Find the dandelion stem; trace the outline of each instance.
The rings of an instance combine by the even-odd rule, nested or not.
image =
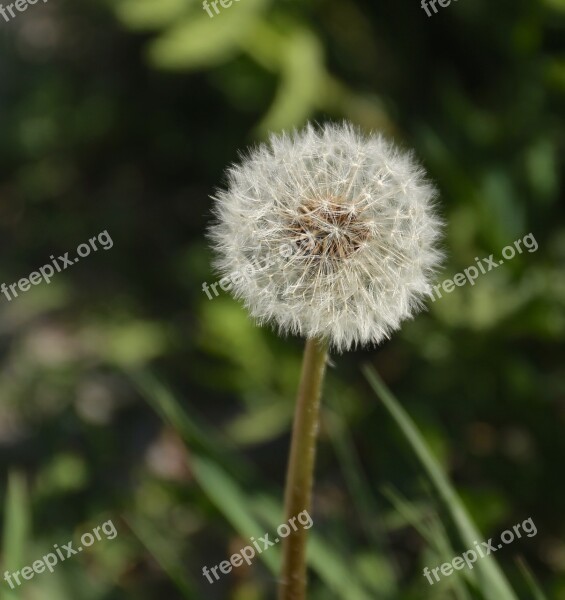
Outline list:
[[[310,512],[317,436],[319,417],[321,392],[328,352],[328,342],[312,339],[306,341],[300,384],[297,397],[287,474],[285,498],[285,511],[288,521],[304,511]],[[291,526],[291,533],[283,541],[283,557],[281,577],[279,588],[279,600],[306,600],[306,548],[308,531],[299,525],[295,531]]]

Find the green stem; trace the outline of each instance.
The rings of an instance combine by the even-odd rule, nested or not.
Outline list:
[[[325,341],[309,339],[306,343],[304,354],[301,377],[295,412],[287,474],[285,497],[285,510],[287,521],[305,511],[310,512],[316,447],[316,442],[319,420],[321,391],[329,347]],[[298,525],[296,532],[291,527],[292,533],[283,540],[283,557],[281,577],[279,588],[279,600],[306,600],[306,547],[308,531]]]

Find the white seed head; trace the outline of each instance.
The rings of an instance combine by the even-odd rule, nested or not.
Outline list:
[[[253,317],[261,324],[271,322],[283,332],[328,339],[335,350],[340,352],[360,344],[379,343],[421,308],[430,288],[429,281],[442,257],[437,245],[443,226],[434,209],[435,190],[411,154],[401,152],[380,135],[365,136],[350,124],[328,124],[319,129],[310,125],[301,131],[271,137],[269,143],[257,147],[237,165],[228,169],[228,186],[214,196],[216,221],[211,227],[210,236],[219,255],[216,264],[221,274],[231,279],[233,296],[243,301]]]

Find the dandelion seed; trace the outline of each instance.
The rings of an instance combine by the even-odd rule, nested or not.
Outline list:
[[[319,129],[309,125],[302,131],[273,136],[228,171],[228,186],[215,195],[215,212],[217,219],[210,232],[219,257],[215,264],[223,274],[249,271],[251,276],[233,285],[232,294],[245,303],[251,314],[260,324],[271,323],[282,332],[326,340],[338,353],[359,345],[379,343],[420,310],[430,288],[429,281],[440,262],[441,254],[437,247],[442,227],[434,207],[435,190],[411,154],[402,152],[380,135],[365,136],[349,124],[328,124]],[[280,260],[282,246],[292,248],[292,254],[286,260]],[[260,270],[248,269],[257,259],[267,266]]]

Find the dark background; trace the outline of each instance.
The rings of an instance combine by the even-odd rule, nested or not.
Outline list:
[[[14,282],[107,229],[114,247],[92,253],[78,264],[9,302],[0,294],[0,467],[5,523],[2,568],[18,569],[111,517],[119,537],[103,541],[50,574],[37,575],[12,596],[2,581],[0,596],[29,599],[210,598],[253,600],[273,597],[277,576],[258,560],[211,585],[201,576],[202,566],[214,566],[281,521],[280,502],[302,343],[255,327],[242,308],[226,294],[210,302],[201,287],[217,280],[204,232],[210,220],[211,196],[239,152],[275,131],[317,121],[349,119],[367,131],[380,129],[417,154],[440,190],[440,207],[446,222],[446,265],[439,282],[532,232],[540,246],[437,301],[382,346],[335,357],[328,379],[319,448],[313,530],[322,545],[314,553],[326,567],[312,574],[311,598],[484,598],[480,589],[470,588],[466,597],[451,587],[453,577],[431,588],[421,574],[444,561],[389,497],[391,488],[409,501],[419,522],[437,514],[450,536],[453,530],[407,443],[361,374],[360,365],[371,362],[416,422],[487,540],[531,516],[539,533],[506,546],[496,557],[520,599],[532,597],[515,559],[521,555],[550,599],[565,599],[565,432],[565,297],[563,199],[565,72],[565,3],[561,0],[458,0],[429,18],[416,0],[356,1],[241,0],[210,19],[196,0],[51,0],[31,6],[8,23],[0,18],[0,283]],[[452,556],[466,549],[454,543]]]

